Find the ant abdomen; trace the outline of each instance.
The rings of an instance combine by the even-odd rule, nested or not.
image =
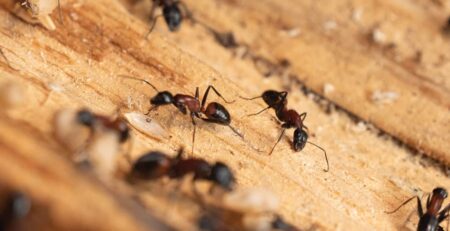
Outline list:
[[[218,103],[214,102],[213,102],[209,104],[208,105],[204,112],[208,119],[208,121],[220,124],[229,125],[231,122],[231,117],[228,111],[227,111],[225,107]]]
[[[131,172],[130,176],[133,178],[146,179],[156,179],[166,175],[170,168],[172,163],[170,158],[166,155],[160,152],[154,151],[149,152],[138,159],[133,166]]]
[[[212,181],[216,182],[220,185],[225,189],[229,191],[233,189],[235,183],[235,179],[233,174],[228,166],[221,162],[217,162],[213,167],[211,172],[211,176],[210,177]]]
[[[308,135],[306,131],[299,128],[298,128],[294,131],[294,135],[293,139],[294,143],[293,142],[294,149],[295,151],[299,151],[303,150],[308,139]]]
[[[168,25],[169,30],[173,32],[178,30],[183,18],[182,19],[182,14],[177,4],[173,4],[171,5],[165,6],[163,9],[163,15],[167,25]]]

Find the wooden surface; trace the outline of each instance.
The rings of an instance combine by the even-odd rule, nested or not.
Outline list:
[[[391,209],[419,190],[428,192],[438,185],[450,189],[450,179],[435,161],[421,157],[371,126],[358,122],[341,110],[326,112],[312,94],[304,95],[298,82],[274,77],[264,78],[251,60],[240,58],[218,44],[207,30],[197,24],[184,23],[178,33],[170,33],[161,20],[147,41],[142,38],[148,28],[147,22],[139,19],[146,15],[145,10],[114,1],[101,0],[63,2],[64,26],[55,20],[58,30],[50,32],[40,27],[27,24],[10,14],[10,2],[1,0],[0,17],[0,47],[8,60],[0,59],[0,75],[3,80],[13,80],[26,87],[27,105],[8,111],[0,124],[3,167],[7,173],[18,175],[13,178],[5,177],[8,184],[24,187],[32,195],[47,195],[33,181],[40,179],[50,188],[53,180],[47,175],[30,176],[23,170],[8,168],[5,161],[12,161],[13,153],[21,153],[32,162],[38,162],[37,155],[44,155],[51,159],[59,158],[52,149],[57,146],[52,134],[54,113],[61,108],[87,106],[98,112],[112,114],[119,110],[145,112],[149,106],[148,98],[156,92],[141,83],[120,79],[119,73],[145,78],[161,89],[193,94],[196,86],[203,90],[212,83],[229,99],[237,99],[234,104],[226,105],[232,115],[232,123],[246,138],[242,141],[226,127],[198,122],[195,156],[224,161],[234,169],[240,189],[257,186],[271,189],[280,199],[282,205],[278,212],[298,227],[306,229],[312,227],[321,230],[400,230],[413,205],[408,206],[394,215],[387,215],[383,211]],[[185,1],[196,17],[215,28],[233,32],[239,42],[248,45],[250,51],[275,62],[280,59],[288,59],[292,65],[290,72],[307,87],[370,123],[448,166],[450,133],[449,98],[449,41],[438,31],[450,10],[448,5],[437,6],[430,2],[384,1],[350,1],[335,3],[316,1]],[[302,152],[292,152],[289,141],[293,131],[289,131],[272,156],[267,155],[280,130],[272,111],[253,118],[244,116],[264,108],[263,102],[239,100],[238,96],[257,96],[267,89],[281,89],[287,85],[290,89],[289,107],[309,114],[305,122],[312,135],[309,139],[327,149],[330,161],[330,173],[323,173],[324,161],[321,152],[308,144]],[[163,126],[171,136],[162,140],[154,140],[134,130],[132,156],[136,158],[149,148],[174,153],[181,144],[190,147],[192,127],[189,119],[170,106],[160,109],[150,117]],[[192,219],[196,212],[184,208],[168,210],[174,200],[160,203],[160,193],[150,190],[139,190],[149,211],[161,221],[178,229],[195,227]],[[377,24],[396,45],[394,50],[370,42],[368,38],[371,31]],[[371,97],[375,90],[396,92],[399,96],[394,102],[375,104]],[[143,227],[126,217],[108,225],[136,230]],[[54,219],[64,227],[77,227],[60,213]],[[94,217],[86,213],[86,226],[97,229]],[[84,197],[76,197],[74,191],[64,191],[65,198],[84,201]],[[364,12],[356,23],[351,17],[358,8]],[[420,64],[411,61],[418,49],[422,52]],[[299,28],[299,36],[286,36],[286,30]],[[55,165],[40,163],[40,168],[58,171]],[[405,227],[413,230],[417,220],[415,216]],[[323,93],[325,83],[334,86],[334,91]],[[127,209],[116,208],[117,213],[123,214]],[[79,175],[76,182],[88,181]],[[13,140],[23,134],[23,139]],[[41,149],[35,149],[37,141]],[[212,96],[211,101],[220,100]]]

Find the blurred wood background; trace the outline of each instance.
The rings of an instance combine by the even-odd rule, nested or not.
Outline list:
[[[100,113],[111,114],[130,111],[145,112],[149,106],[148,99],[156,92],[141,83],[120,79],[117,75],[124,74],[145,78],[161,89],[192,94],[197,86],[202,90],[213,83],[227,99],[236,99],[236,103],[227,105],[232,117],[232,123],[246,138],[242,141],[226,127],[198,122],[195,155],[213,161],[222,160],[235,170],[239,188],[264,187],[274,191],[281,201],[280,214],[288,221],[303,229],[334,230],[415,230],[416,216],[404,224],[409,213],[416,208],[411,204],[392,216],[384,213],[418,192],[428,192],[437,186],[450,187],[448,168],[450,159],[450,38],[441,32],[450,12],[450,1],[364,0],[329,1],[305,0],[280,1],[190,0],[184,1],[196,19],[221,32],[232,32],[241,48],[228,49],[220,45],[205,27],[185,21],[178,32],[170,33],[161,19],[147,41],[142,36],[148,31],[149,1],[62,1],[63,25],[58,19],[56,10],[52,15],[57,27],[54,32],[26,23],[12,14],[12,1],[2,0],[0,4],[0,47],[5,57],[0,57],[0,81],[15,81],[25,87],[27,104],[12,110],[3,111],[0,120],[0,181],[7,185],[27,192],[39,204],[52,208],[42,215],[53,223],[36,222],[35,226],[45,230],[123,230],[168,229],[164,224],[178,230],[195,230],[194,216],[198,211],[192,211],[186,198],[170,200],[155,190],[138,189],[141,200],[149,212],[148,217],[137,217],[132,214],[142,213],[132,198],[136,189],[123,185],[112,192],[68,163],[63,150],[54,139],[52,117],[60,109],[86,106]],[[266,155],[281,131],[271,111],[250,119],[246,115],[264,108],[262,101],[242,101],[239,96],[259,96],[266,89],[286,89],[290,91],[288,107],[308,113],[305,123],[311,134],[310,140],[324,147],[328,151],[331,172],[323,173],[324,161],[321,151],[309,145],[301,152],[290,150],[291,129],[272,155]],[[171,135],[165,139],[155,141],[133,129],[133,158],[138,158],[145,150],[154,149],[174,153],[181,144],[190,147],[192,126],[189,118],[170,106],[161,108],[151,116]],[[256,65],[244,52],[260,58]],[[271,63],[280,70],[267,75]],[[178,202],[177,210],[169,208]]]

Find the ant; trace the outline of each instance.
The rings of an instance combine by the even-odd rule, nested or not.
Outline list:
[[[152,151],[148,152],[141,157],[133,164],[130,176],[133,179],[140,179],[151,180],[163,177],[164,176],[168,176],[173,179],[179,179],[190,173],[194,174],[193,181],[200,180],[205,180],[210,181],[219,186],[227,191],[231,191],[233,189],[235,182],[234,176],[228,166],[221,162],[217,162],[212,165],[202,159],[196,158],[190,158],[184,159],[182,155],[184,151],[182,147],[175,158],[169,156],[163,153],[156,151]]]
[[[130,135],[129,128],[125,120],[122,118],[111,119],[111,118],[101,115],[95,114],[87,109],[82,109],[77,112],[76,118],[79,123],[86,126],[90,128],[92,134],[96,128],[104,128],[113,130],[117,132],[119,136],[119,143],[123,143],[129,139]]]
[[[166,23],[170,31],[173,32],[178,30],[180,26],[183,19],[183,15],[181,11],[180,5],[186,13],[186,18],[193,19],[192,15],[184,3],[178,0],[153,0],[152,6],[150,11],[150,15],[152,22],[149,31],[146,36],[147,37],[153,30],[157,20],[161,15],[154,16],[157,7],[162,7],[163,16]]]
[[[444,188],[438,187],[433,190],[431,200],[429,194],[427,198],[426,211],[424,215],[421,200],[418,196],[414,196],[402,203],[399,207],[392,211],[385,213],[390,214],[394,213],[402,207],[415,198],[417,198],[417,203],[418,207],[417,209],[420,219],[418,224],[417,231],[444,231],[444,229],[439,225],[444,219],[449,218],[449,222],[450,224],[450,218],[449,214],[450,208],[450,202],[444,209],[440,210],[444,201],[448,196],[447,192]],[[449,224],[446,225],[448,231]]]
[[[268,106],[262,110],[258,112],[253,114],[249,114],[248,116],[254,116],[259,114],[271,108],[274,109],[277,117],[282,123],[283,121],[282,128],[283,128],[281,134],[269,153],[270,156],[277,145],[280,141],[284,134],[286,129],[295,128],[293,139],[293,147],[295,151],[301,151],[305,147],[306,143],[309,143],[320,149],[324,152],[327,168],[323,170],[328,173],[329,169],[329,164],[327,154],[325,150],[321,147],[313,143],[308,141],[308,133],[305,131],[308,129],[303,123],[306,117],[306,112],[299,115],[295,110],[291,109],[287,109],[287,97],[288,93],[285,91],[280,92],[273,90],[267,90],[260,96],[249,98],[241,97],[242,99],[249,100],[253,100],[261,97]]]
[[[209,103],[205,109],[205,105],[210,89],[211,89],[223,100],[228,104],[235,101],[228,101],[210,84],[204,93],[201,103],[199,99],[199,87],[196,88],[195,96],[180,94],[173,95],[168,91],[160,91],[152,84],[146,80],[122,75],[120,77],[142,81],[151,87],[158,93],[149,100],[152,106],[145,115],[149,115],[151,111],[156,109],[160,106],[172,104],[181,112],[186,115],[189,111],[193,126],[194,126],[192,141],[192,154],[194,150],[194,146],[196,130],[196,125],[195,118],[201,119],[207,122],[228,126],[235,134],[242,138],[244,137],[234,128],[230,125],[231,121],[231,117],[230,114],[224,106],[216,102]],[[202,117],[202,113],[206,118]]]
[[[11,194],[10,192],[0,210],[0,230],[8,230],[14,221],[18,220],[24,217],[29,213],[31,205],[30,199],[25,195],[19,192],[12,192]]]

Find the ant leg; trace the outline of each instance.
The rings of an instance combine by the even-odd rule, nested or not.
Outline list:
[[[200,88],[196,87],[195,98],[196,99],[198,100],[199,98],[199,89]]]
[[[301,114],[299,115],[301,116],[299,116],[302,121],[304,121],[304,120],[306,117],[307,113],[305,112]]]
[[[439,224],[441,222],[448,217],[450,219],[449,213],[450,211],[450,204],[449,204],[439,213],[438,220]],[[450,221],[449,222],[450,224]]]
[[[146,112],[148,113],[143,114],[147,116],[149,115],[151,111],[155,110],[159,107],[157,106],[153,106],[151,107],[150,107],[148,111]]]
[[[230,104],[228,103],[232,103],[235,101],[228,101],[213,87],[215,86],[209,85],[203,96],[201,105],[202,107],[204,106],[209,93],[209,90],[212,89],[213,89],[214,92],[223,100],[227,103]]]
[[[282,138],[285,132],[286,128],[283,128],[283,129],[278,139],[275,144],[272,148],[270,152],[269,151],[269,155],[271,155],[275,148]]]
[[[60,21],[62,25],[64,25],[62,16],[61,7],[60,0],[57,1],[58,5],[58,12]]]
[[[414,196],[410,198],[405,201],[399,206],[395,209],[391,211],[385,211],[386,214],[392,214],[396,212],[402,207],[408,203],[415,198],[417,198],[418,206],[418,211],[421,218],[423,214],[423,212],[420,199],[418,196]]]
[[[228,123],[228,127],[237,135],[242,139],[244,139],[244,136],[240,133],[232,126],[229,124]]]
[[[178,2],[185,13],[187,15],[185,15],[187,19],[189,19],[194,23],[197,21],[194,18],[192,13],[184,2],[182,1],[177,0],[176,2]]]
[[[158,19],[163,15],[156,15],[158,16],[154,16],[151,21],[151,25],[148,32],[147,33],[144,37],[146,38],[144,39],[148,39],[149,36],[153,30],[156,24],[157,20]]]
[[[191,113],[191,118],[194,129],[193,131],[192,144],[192,156],[194,153],[194,146],[195,142],[196,126],[195,118],[195,114],[193,113]]]

